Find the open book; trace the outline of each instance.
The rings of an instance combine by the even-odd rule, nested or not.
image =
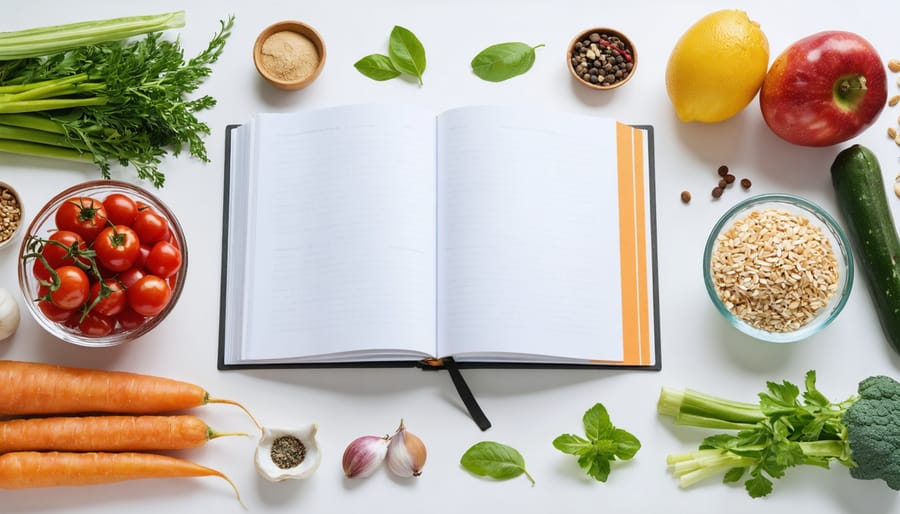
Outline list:
[[[247,123],[228,128],[219,368],[274,365],[437,365],[450,356],[458,366],[552,365],[618,366],[659,369],[659,336],[656,285],[652,130],[593,116],[558,113],[519,107],[462,107],[438,115],[412,107],[393,105],[351,105],[285,114],[259,114]]]

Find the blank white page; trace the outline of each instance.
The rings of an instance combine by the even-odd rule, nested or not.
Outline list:
[[[621,360],[623,356],[615,132],[614,120],[517,108],[479,107],[450,110],[438,118],[438,345],[442,354],[454,355],[458,359],[491,360],[484,353],[511,353],[587,359]]]
[[[293,114],[263,114],[253,121],[258,175],[250,207],[256,229],[248,242],[246,338],[242,358],[256,360],[316,355],[315,360],[358,359],[371,349],[400,351],[371,359],[389,359],[415,351],[430,356],[434,350],[435,285],[434,114],[396,106],[345,106]]]

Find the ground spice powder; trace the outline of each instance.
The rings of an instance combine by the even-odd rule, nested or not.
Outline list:
[[[290,31],[281,31],[273,34],[265,40],[261,50],[263,67],[276,78],[283,80],[300,80],[310,75],[315,71],[320,59],[320,55],[314,43],[304,36],[296,32]]]

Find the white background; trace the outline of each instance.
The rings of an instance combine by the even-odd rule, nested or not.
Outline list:
[[[824,29],[846,29],[865,35],[886,59],[900,56],[896,32],[900,2],[773,1],[744,2],[682,1],[587,2],[485,1],[286,2],[264,1],[146,2],[29,0],[4,11],[0,26],[3,31],[79,20],[187,9],[187,26],[179,32],[189,56],[201,50],[229,12],[237,15],[235,30],[203,91],[218,97],[219,106],[201,115],[213,130],[207,141],[211,164],[184,156],[164,162],[168,182],[159,195],[181,217],[191,249],[188,282],[176,310],[152,334],[131,344],[109,349],[88,349],[61,343],[42,331],[25,312],[17,335],[0,344],[0,357],[165,375],[200,384],[216,395],[243,401],[263,423],[282,425],[319,424],[324,460],[316,475],[302,482],[268,483],[257,476],[251,462],[256,438],[219,440],[180,455],[226,472],[237,484],[251,512],[670,512],[897,512],[900,498],[882,483],[854,481],[843,468],[792,470],[768,499],[751,500],[740,487],[722,486],[714,480],[687,491],[680,490],[665,468],[665,454],[692,450],[707,432],[675,426],[655,413],[660,386],[688,386],[750,401],[769,379],[801,382],[806,369],[818,369],[820,389],[835,399],[854,394],[858,380],[873,374],[899,375],[900,360],[883,337],[861,274],[843,313],[826,331],[800,344],[772,345],[751,340],[729,327],[712,307],[702,284],[700,261],[707,233],[719,215],[749,193],[732,188],[718,202],[709,198],[719,164],[753,181],[752,193],[789,192],[803,195],[837,214],[828,168],[840,148],[798,148],[776,138],[763,123],[756,100],[734,119],[714,125],[682,124],[675,117],[665,93],[664,71],[669,53],[682,32],[703,15],[723,7],[745,8],[769,36],[772,59],[794,40]],[[217,371],[216,360],[224,125],[245,121],[259,111],[289,111],[367,101],[413,103],[438,111],[465,104],[539,105],[656,126],[656,147],[663,371],[658,372],[483,370],[464,373],[494,427],[481,433],[465,412],[446,373],[402,370]],[[212,478],[137,482],[85,488],[0,492],[2,512],[184,512],[189,511],[242,512],[226,484]],[[328,52],[325,70],[313,86],[298,92],[277,91],[260,80],[250,59],[253,40],[267,24],[290,18],[308,21],[325,36]],[[613,94],[590,91],[572,82],[564,62],[565,48],[574,35],[591,26],[612,26],[629,34],[638,47],[639,65],[632,81]],[[634,461],[616,465],[605,485],[585,478],[572,457],[557,452],[550,443],[560,433],[581,431],[581,415],[597,401],[606,404],[614,422],[636,434],[644,444]],[[401,419],[428,444],[429,456],[423,477],[410,481],[393,479],[385,469],[365,481],[347,481],[342,476],[340,458],[346,444],[359,435],[390,433]],[[388,33],[398,23],[418,34],[429,54],[423,88],[403,79],[380,83],[362,77],[351,64],[366,54],[386,51]],[[20,189],[29,217],[57,191],[97,176],[93,169],[4,155],[0,159],[0,178]],[[533,488],[524,478],[498,483],[475,478],[460,468],[458,459],[469,446],[486,438],[518,447],[537,483]],[[470,73],[468,62],[483,47],[506,40],[545,44],[529,74],[498,84],[480,81]],[[887,108],[873,127],[857,140],[876,151],[889,184],[899,171],[900,148],[884,136],[888,126],[896,126],[899,110]],[[219,430],[254,430],[238,409],[212,405],[195,411]],[[0,286],[17,292],[15,249],[0,251]],[[889,94],[898,94],[897,74],[889,74]],[[585,141],[573,141],[573,150],[591,154]],[[890,195],[894,218],[900,217],[900,200]],[[689,206],[679,200],[682,189],[694,193]]]

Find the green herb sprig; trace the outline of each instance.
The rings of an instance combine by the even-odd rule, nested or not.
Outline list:
[[[524,458],[516,449],[503,444],[491,441],[482,441],[469,448],[463,455],[460,462],[463,468],[475,475],[493,478],[497,480],[508,480],[524,474],[533,486],[535,482],[533,478],[526,470]]]
[[[475,56],[471,62],[471,66],[475,75],[484,80],[494,82],[500,82],[525,73],[530,70],[536,59],[535,49],[540,48],[543,44],[533,46],[519,42],[508,42],[493,45],[488,47]]]
[[[423,85],[422,77],[427,66],[425,48],[413,32],[401,26],[394,26],[389,37],[388,55],[380,54],[370,54],[357,61],[354,66],[358,71],[368,78],[379,81],[389,80],[400,76],[405,73],[416,78],[419,85]]]
[[[578,457],[578,464],[587,475],[601,482],[606,482],[611,471],[611,462],[617,460],[631,460],[642,446],[637,437],[626,431],[613,425],[606,409],[601,403],[597,403],[584,414],[583,421],[586,438],[571,434],[563,434],[554,439],[553,446],[563,453],[574,455]]]

